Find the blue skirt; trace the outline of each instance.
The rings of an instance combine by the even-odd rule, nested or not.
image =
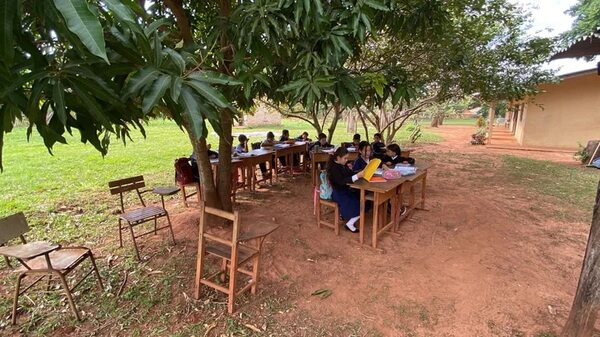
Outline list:
[[[352,218],[360,215],[360,194],[358,190],[353,190],[349,188],[339,189],[334,188],[332,192],[332,200],[336,202],[339,206],[341,215],[344,220],[348,220]]]

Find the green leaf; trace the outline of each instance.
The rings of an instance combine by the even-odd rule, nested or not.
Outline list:
[[[157,31],[158,28],[169,23],[168,20],[163,18],[164,19],[157,20],[149,24],[144,30],[144,32],[146,36],[150,36],[153,32]]]
[[[170,57],[174,64],[178,67],[179,73],[179,74],[183,74],[185,70],[185,61],[181,55],[173,49],[167,48],[166,47],[165,51]]]
[[[88,5],[86,0],[54,0],[54,4],[62,15],[70,31],[77,35],[85,47],[93,54],[101,58],[107,63],[109,63],[106,52],[105,43],[102,27],[96,15],[94,15]]]
[[[112,131],[113,128],[106,116],[103,114],[102,109],[95,99],[83,90],[76,85],[75,83],[71,82],[72,83],[71,87],[74,91],[83,104],[83,106],[86,110],[85,111],[97,122],[103,125],[107,129]]]
[[[316,10],[318,14],[323,14],[323,8],[320,0],[313,0],[314,4],[315,4]]]
[[[163,59],[162,50],[162,46],[158,33],[154,33],[154,48],[153,46],[154,53],[154,64],[156,67],[160,67],[162,63],[162,57]]]
[[[119,0],[104,0],[109,9],[115,14],[120,21],[122,21],[137,25],[135,18],[135,14],[129,7],[125,5]]]
[[[206,136],[203,134],[204,126],[204,119],[200,111],[198,101],[198,97],[194,93],[194,92],[191,88],[187,86],[183,86],[181,92],[179,99],[179,101],[184,110],[183,113],[188,115],[189,119],[191,123],[192,131],[196,139],[204,138]]]
[[[14,58],[14,30],[13,32],[14,24],[14,20],[17,16],[17,1],[13,0],[0,0],[0,58],[7,64],[11,64]]]
[[[183,81],[181,77],[175,77],[175,75],[172,79],[172,82],[170,91],[171,97],[173,101],[177,102],[179,98],[181,92]]]
[[[389,11],[389,8],[387,7],[383,4],[378,1],[374,0],[363,0],[363,3],[372,8],[375,9],[383,11]]]
[[[166,75],[161,75],[154,83],[148,94],[143,97],[143,110],[144,114],[148,114],[157,104],[159,100],[163,97],[166,91],[169,87],[170,81],[170,76]]]
[[[186,83],[192,88],[199,94],[204,97],[207,101],[221,108],[226,108],[230,106],[230,105],[226,98],[218,91],[216,89],[205,83],[197,80],[192,79]]]
[[[127,96],[137,94],[139,93],[151,83],[155,80],[160,73],[157,69],[153,68],[143,68],[143,69],[134,74],[129,80],[127,87]]]
[[[232,85],[242,85],[242,82],[232,77],[222,73],[211,71],[198,71],[190,74],[189,77],[190,78],[204,82],[213,84]]]
[[[278,91],[283,91],[281,92],[290,91],[296,90],[308,84],[308,81],[305,79],[298,79],[300,80],[293,81],[279,88]]]
[[[53,92],[52,99],[54,103],[54,110],[62,124],[65,125],[67,124],[67,117],[65,108],[64,91],[64,87],[61,81],[57,80],[53,87]]]

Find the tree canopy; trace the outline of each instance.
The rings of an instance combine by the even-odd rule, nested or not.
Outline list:
[[[581,37],[588,36],[600,28],[600,0],[577,0],[579,1],[566,12],[575,18],[571,30],[567,31],[563,36],[563,38],[567,44],[572,42],[576,39]]]

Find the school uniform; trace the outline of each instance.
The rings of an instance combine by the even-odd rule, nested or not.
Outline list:
[[[390,157],[386,155],[381,162],[386,163],[390,162],[393,164],[390,166],[395,166],[396,164],[400,164],[406,162],[411,165],[414,165],[415,162],[414,158],[408,157],[402,157],[398,155],[391,157]]]
[[[370,160],[366,160],[361,156],[359,156],[354,162],[353,164],[352,171],[355,173],[359,172],[365,169],[368,164]]]
[[[358,179],[351,169],[344,165],[334,162],[328,169],[327,175],[332,187],[332,199],[338,204],[342,218],[346,220],[356,217],[360,215],[360,195],[358,191],[350,188],[348,185]]]
[[[385,152],[386,148],[384,143],[380,141],[378,142],[373,142],[371,145],[373,152],[373,157],[381,159],[382,158],[385,156]]]

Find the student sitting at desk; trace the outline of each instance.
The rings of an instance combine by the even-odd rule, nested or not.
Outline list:
[[[361,141],[358,148],[359,155],[357,159],[354,161],[352,169],[353,172],[358,172],[364,170],[369,162],[371,158],[371,152],[372,154],[371,145],[366,141]]]
[[[360,193],[356,190],[351,189],[348,185],[356,181],[364,176],[364,170],[355,174],[347,165],[348,159],[348,150],[340,146],[330,158],[327,167],[327,176],[332,187],[332,199],[338,204],[342,218],[347,221],[345,227],[353,233],[359,232],[355,225],[360,217]]]
[[[353,147],[357,149],[360,145],[361,141],[361,137],[358,133],[354,135],[353,138],[351,145]]]
[[[279,141],[282,142],[288,141],[289,139],[289,130],[285,129],[283,131],[282,129],[282,134]]]
[[[333,147],[332,145],[328,143],[327,138],[327,137],[324,133],[320,133],[318,136],[318,140],[308,148],[311,151],[318,152],[324,149],[328,149]]]
[[[248,140],[249,140],[244,134],[240,134],[238,137],[239,144],[233,149],[234,155],[237,155],[250,152],[249,151],[248,146]],[[270,173],[268,171],[265,163],[260,163],[259,165],[263,178],[265,178],[269,177]]]
[[[261,143],[261,147],[272,147],[280,142],[275,141],[275,137],[273,132],[268,132],[265,140]]]
[[[308,132],[305,131],[299,136],[294,140],[298,141],[309,142],[311,141],[311,139],[307,137],[309,136]]]
[[[382,140],[382,136],[379,132],[374,135],[374,141],[371,145],[373,153],[373,157],[376,158],[382,159],[385,155],[386,149],[386,147]]]
[[[408,157],[401,157],[401,150],[398,144],[391,144],[387,146],[386,155],[382,160],[383,164],[382,167],[385,169],[394,168],[398,164],[407,164],[414,165],[415,161],[414,158]]]

